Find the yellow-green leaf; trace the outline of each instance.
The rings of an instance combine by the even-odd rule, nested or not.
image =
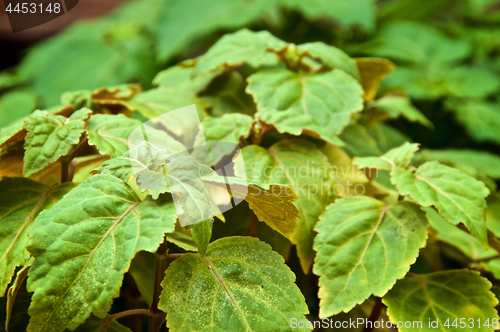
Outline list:
[[[266,123],[274,125],[279,132],[292,134],[297,136],[303,133],[321,138],[333,144],[342,145],[341,141],[338,137],[344,127],[348,125],[352,114],[358,112],[363,108],[362,89],[358,82],[351,76],[340,69],[308,75],[296,73],[285,69],[273,69],[261,71],[249,77],[247,91],[254,96],[258,109],[257,115]]]
[[[318,233],[313,245],[317,252],[313,272],[319,276],[320,317],[325,318],[342,311],[347,312],[365,300],[371,295],[382,296],[394,285],[397,279],[403,278],[417,258],[420,249],[425,245],[427,237],[427,221],[424,212],[415,204],[408,202],[400,202],[389,205],[372,198],[361,196],[340,199],[326,209],[315,228]]]
[[[156,201],[149,200],[141,201],[130,187],[120,180],[110,175],[96,175],[85,181],[69,193],[50,210],[39,215],[30,234],[28,250],[35,258],[29,273],[27,289],[34,293],[29,312],[31,317],[28,331],[63,331],[66,327],[72,330],[82,324],[92,313],[99,317],[104,317],[111,307],[113,298],[118,296],[123,276],[136,252],[142,250],[154,252],[163,240],[165,233],[173,231],[176,218],[175,208],[170,196],[164,196]]]
[[[450,270],[424,275],[414,275],[399,281],[391,291],[384,297],[383,302],[388,306],[388,315],[393,323],[402,322],[399,327],[400,332],[423,332],[435,330],[448,331],[481,332],[490,332],[497,330],[499,317],[495,307],[499,302],[490,290],[491,284],[488,280],[480,276],[478,272],[466,270]],[[411,322],[411,324],[405,326],[404,322]]]
[[[485,216],[486,202],[485,198],[490,192],[483,183],[456,169],[434,162],[428,162],[419,167],[415,173],[409,171],[401,168],[393,168],[391,180],[396,186],[401,195],[408,195],[420,204],[425,207],[435,206],[441,215],[449,222],[456,225],[462,221],[471,232],[475,236],[484,244],[487,245],[487,240]]]
[[[80,138],[86,127],[86,122],[91,113],[90,109],[82,109],[72,114],[68,119],[62,116],[52,115],[45,111],[37,111],[25,120],[23,127],[27,132],[24,146],[26,150],[24,161],[24,165],[23,172],[26,177],[30,176],[42,170],[50,164],[56,162],[61,156],[65,156],[70,152],[72,147],[80,141]]]
[[[270,246],[254,238],[244,237],[225,237],[210,244],[204,258],[194,254],[187,254],[174,261],[167,270],[166,276],[162,284],[163,290],[160,299],[159,308],[167,312],[167,326],[172,332],[183,331],[201,331],[212,330],[232,332],[237,331],[306,331],[311,329],[291,328],[290,319],[303,320],[308,310],[301,292],[294,283],[296,277],[285,264],[283,258],[278,254],[272,251]]]
[[[41,183],[32,180],[21,178],[5,178],[0,183],[0,284],[0,295],[3,295],[14,274],[16,267],[24,265],[30,256],[26,249],[26,245],[28,241],[28,233],[32,227],[33,222],[40,212],[45,209],[49,209],[68,192],[75,186],[70,183],[64,184],[51,188]]]

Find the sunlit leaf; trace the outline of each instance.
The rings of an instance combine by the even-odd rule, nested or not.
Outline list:
[[[304,320],[308,310],[303,297],[298,288],[294,283],[295,276],[284,263],[283,258],[271,250],[270,246],[256,239],[245,237],[226,237],[210,244],[204,258],[194,254],[187,254],[173,262],[167,270],[166,276],[162,284],[164,291],[161,296],[159,307],[167,312],[167,326],[172,332],[189,330],[196,331],[215,328],[220,331],[304,331],[310,329],[293,329],[290,325],[290,319]]]
[[[162,241],[165,233],[173,231],[176,215],[173,203],[167,195],[156,201],[148,200],[140,201],[132,189],[119,179],[108,175],[96,175],[85,181],[67,195],[49,212],[45,212],[39,215],[31,232],[28,250],[36,258],[29,272],[28,289],[35,292],[29,311],[31,318],[28,331],[63,331],[65,327],[74,329],[84,322],[92,313],[102,318],[110,310],[113,298],[118,296],[123,276],[136,252],[142,250],[154,252]]]
[[[429,322],[439,321],[431,328],[445,330],[452,328],[456,318],[461,331],[482,332],[493,331],[497,328],[492,327],[492,321],[499,318],[497,312],[494,308],[499,302],[489,290],[492,284],[487,280],[481,277],[477,271],[462,270],[452,271],[443,271],[425,275],[416,275],[400,280],[392,290],[384,297],[383,302],[388,306],[388,314],[393,323],[402,322],[413,322],[398,329],[403,332],[418,332],[429,331]],[[471,318],[476,324],[470,324]],[[489,327],[484,323],[489,320]],[[466,321],[465,326],[459,323]],[[448,326],[443,325],[448,322]]]
[[[425,245],[427,237],[427,222],[424,212],[415,204],[408,202],[400,202],[388,205],[372,198],[364,197],[351,197],[338,200],[326,209],[315,228],[318,233],[313,245],[317,252],[313,272],[319,276],[320,317],[328,317],[342,311],[347,312],[357,304],[361,303],[371,295],[382,296],[393,286],[397,279],[403,278],[418,256],[419,250]]]
[[[401,195],[409,195],[416,201],[424,207],[435,206],[443,217],[449,222],[455,225],[463,222],[471,232],[475,236],[485,245],[487,242],[485,216],[486,202],[484,198],[489,194],[489,191],[483,183],[456,169],[434,162],[428,162],[423,165],[414,173],[401,168],[395,168],[392,172],[392,181],[398,189]]]
[[[385,76],[392,73],[394,69],[394,64],[390,61],[385,59],[379,58],[356,58],[355,60],[360,73],[362,86],[365,93],[363,97],[365,101],[370,101],[374,99],[378,91],[380,83],[384,80]]]
[[[360,111],[363,106],[361,95],[362,89],[358,82],[344,71],[337,69],[331,71],[309,75],[303,75],[282,69],[275,70],[264,70],[252,75],[248,79],[249,83],[247,91],[254,96],[258,107],[258,115],[264,122],[274,125],[280,133],[286,132],[297,136],[304,133],[321,138],[333,144],[342,144],[337,136],[348,123],[352,114]]]
[[[30,180],[22,178],[7,178],[0,181],[0,222],[2,225],[0,235],[0,295],[3,295],[14,274],[16,267],[24,265],[29,258],[29,254],[26,249],[26,245],[28,241],[28,234],[37,215],[45,209],[49,209],[68,192],[75,186],[69,183],[51,188],[43,184]]]
[[[391,170],[397,167],[403,168],[407,167],[410,163],[415,153],[419,149],[419,144],[411,143],[407,142],[398,148],[394,148],[379,157],[358,157],[354,159],[353,163],[360,168],[376,168],[380,170]]]
[[[26,150],[24,161],[24,165],[23,172],[25,176],[30,176],[42,170],[50,164],[56,162],[61,156],[65,156],[71,151],[72,147],[80,141],[80,138],[86,127],[86,122],[91,113],[90,109],[83,109],[74,113],[68,118],[50,114],[44,111],[39,111],[28,117],[23,126],[27,133],[24,146]]]

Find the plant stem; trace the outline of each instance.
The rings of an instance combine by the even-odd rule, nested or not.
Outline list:
[[[374,324],[379,318],[383,308],[382,298],[377,298],[377,301],[376,301],[371,314],[368,320],[371,322],[370,326],[367,325],[363,330],[363,332],[372,332],[374,329]]]
[[[250,212],[250,236],[253,237],[257,237],[258,223],[258,222],[257,218],[255,214],[251,209]]]
[[[160,246],[155,254],[155,275],[153,296],[153,300],[151,306],[149,310],[151,314],[149,321],[148,332],[159,332],[166,319],[166,314],[158,308],[159,299],[162,291],[161,283],[165,276],[165,272],[167,265],[167,261],[164,259],[166,255],[167,251],[167,241],[165,236],[163,243]]]
[[[69,181],[69,170],[70,160],[67,158],[62,158],[60,159],[61,169],[61,183],[64,183]]]
[[[76,157],[83,147],[87,145],[88,140],[86,136],[85,136],[83,140],[81,140],[79,144],[73,149],[69,156],[61,158],[60,160],[61,166],[61,183],[69,182],[72,181],[76,164],[72,163],[73,159]],[[69,168],[71,164],[71,173],[69,169]]]
[[[138,315],[147,316],[151,317],[152,316],[151,312],[147,309],[132,309],[134,310],[129,310],[125,311],[112,315],[103,323],[98,331],[99,332],[101,332],[111,321]]]
[[[172,261],[183,256],[184,255],[186,254],[183,253],[180,253],[176,254],[171,254],[165,255],[163,259],[167,261]]]

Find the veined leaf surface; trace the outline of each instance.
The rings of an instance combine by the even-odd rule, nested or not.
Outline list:
[[[320,317],[325,318],[343,311],[347,312],[365,300],[371,295],[382,296],[401,278],[409,271],[410,265],[415,262],[421,248],[425,245],[427,237],[427,221],[424,212],[415,204],[408,202],[400,202],[389,205],[372,198],[361,196],[340,199],[326,209],[315,228],[318,234],[314,241],[314,248],[317,252],[313,272],[319,276]]]
[[[313,242],[315,236],[314,227],[326,206],[330,204],[334,196],[332,187],[333,183],[329,179],[330,166],[325,155],[318,150],[315,145],[304,140],[284,140],[266,149],[252,144],[242,149],[243,158],[246,172],[246,176],[249,181],[256,181],[291,186],[297,194],[299,198],[295,203],[300,213],[300,218],[293,240],[297,245],[297,249],[303,270],[307,273],[314,259]],[[239,163],[235,165],[237,175],[242,173],[239,169]]]
[[[275,69],[271,70],[265,70],[252,75],[248,79],[249,84],[246,91],[254,96],[258,109],[257,115],[265,122],[274,125],[278,131],[282,133],[286,132],[297,136],[304,133],[321,138],[333,144],[342,145],[341,141],[337,136],[348,123],[352,114],[360,111],[363,107],[362,88],[354,78],[340,69],[309,75],[300,74],[284,69]]]
[[[303,297],[295,283],[295,276],[284,263],[283,257],[272,251],[270,246],[254,238],[242,237],[226,237],[211,243],[204,258],[194,254],[187,254],[174,261],[167,270],[166,276],[162,284],[164,290],[160,298],[159,308],[167,312],[167,325],[170,331],[199,331],[212,330],[232,332],[237,331],[305,331],[309,329],[291,329],[290,320],[294,318],[302,322],[308,310]]]
[[[401,195],[409,195],[420,204],[425,207],[435,206],[443,217],[449,222],[455,225],[463,222],[471,232],[475,236],[484,244],[487,244],[486,224],[485,217],[486,202],[485,198],[490,192],[483,183],[456,169],[434,162],[428,162],[419,167],[415,173],[409,171],[401,168],[395,168],[392,172],[392,183],[395,184]]]
[[[62,116],[52,115],[45,111],[37,111],[25,121],[23,127],[27,132],[24,146],[26,150],[24,158],[24,165],[23,172],[26,177],[30,176],[42,170],[50,164],[56,162],[60,157],[68,154],[73,146],[79,142],[80,138],[86,127],[86,122],[91,113],[90,109],[82,109],[72,114],[68,119]]]
[[[96,175],[85,181],[67,195],[49,212],[42,213],[36,220],[30,235],[28,250],[35,258],[28,279],[28,289],[35,292],[29,311],[31,318],[28,331],[63,331],[66,327],[74,329],[84,322],[92,313],[101,318],[110,310],[113,298],[118,296],[123,276],[136,252],[142,250],[154,252],[162,241],[165,233],[173,231],[176,214],[171,198],[165,196],[156,201],[148,200],[140,201],[132,189],[122,181],[110,175]]]
[[[444,331],[488,332],[497,330],[498,324],[493,323],[494,318],[498,322],[499,317],[495,307],[499,302],[490,290],[491,284],[488,280],[480,276],[478,271],[462,270],[454,271],[450,270],[424,275],[415,275],[399,281],[395,286],[383,299],[388,308],[388,315],[393,323],[400,321],[421,322],[421,326],[403,327],[399,328],[400,332],[420,332],[429,331],[429,321],[439,320],[437,329]],[[455,328],[451,325],[457,319],[459,328]],[[489,327],[484,323],[489,320]],[[459,325],[465,320],[466,325]],[[444,323],[448,323],[449,327],[445,327]],[[476,322],[471,326],[470,321]]]

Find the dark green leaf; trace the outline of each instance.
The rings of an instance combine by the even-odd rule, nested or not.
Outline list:
[[[113,298],[117,297],[123,276],[136,252],[142,250],[154,252],[163,240],[165,233],[173,231],[176,215],[173,203],[169,197],[165,196],[156,201],[148,200],[141,202],[132,189],[122,181],[110,175],[96,175],[85,181],[67,195],[49,211],[41,214],[36,220],[30,235],[28,250],[36,258],[29,273],[28,289],[35,292],[29,311],[31,318],[28,331],[63,331],[65,327],[74,329],[83,323],[92,313],[102,318],[110,310]]]

